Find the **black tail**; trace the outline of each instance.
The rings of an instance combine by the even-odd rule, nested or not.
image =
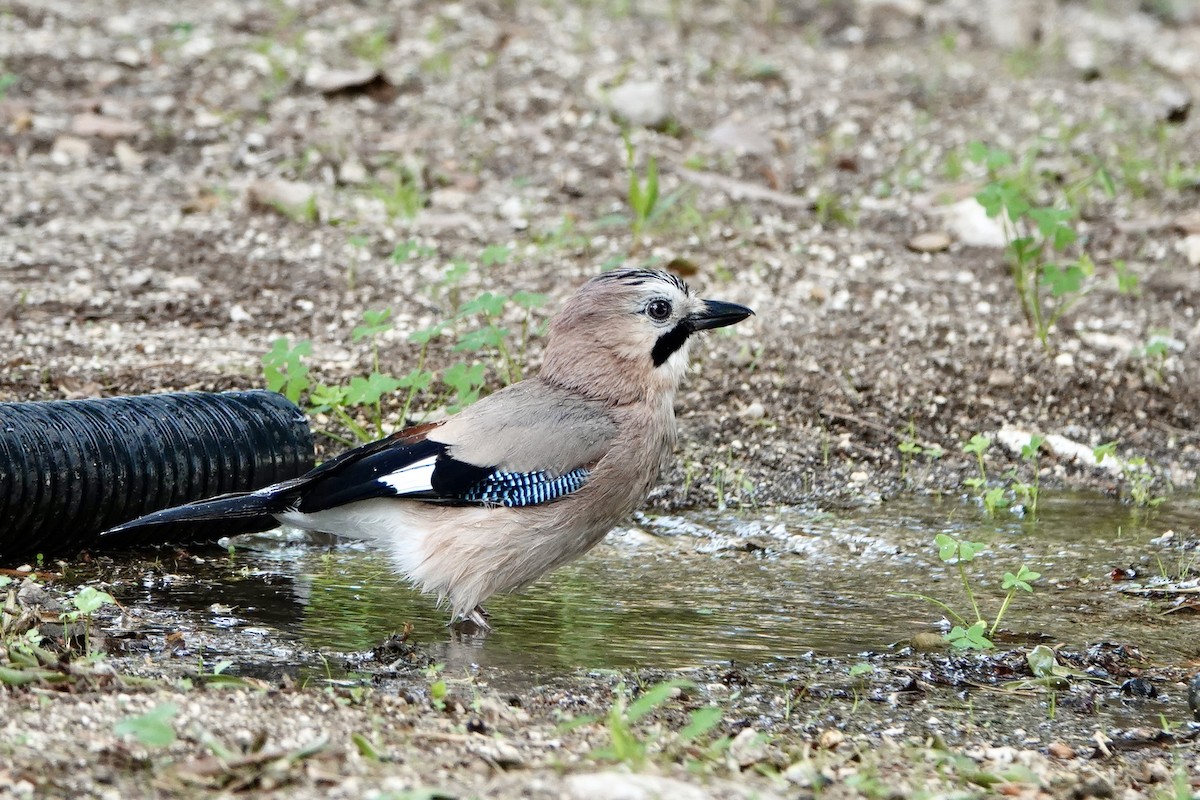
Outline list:
[[[148,527],[190,522],[240,520],[249,531],[256,523],[262,523],[256,530],[264,530],[277,524],[272,515],[287,510],[288,502],[285,497],[277,494],[268,495],[255,493],[236,493],[216,497],[154,512],[116,526],[104,532],[101,536],[110,536]]]

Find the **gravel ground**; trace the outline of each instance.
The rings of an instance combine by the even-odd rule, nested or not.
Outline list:
[[[1194,492],[1200,460],[1196,301],[1200,290],[1200,121],[1190,99],[1200,92],[1200,12],[1195,3],[849,2],[586,3],[212,2],[203,11],[136,0],[12,2],[0,14],[0,331],[0,401],[262,386],[259,358],[276,336],[313,341],[312,378],[336,384],[370,369],[370,347],[350,336],[364,309],[392,308],[395,328],[381,337],[383,366],[400,375],[418,358],[407,334],[452,315],[455,295],[528,290],[550,295],[538,320],[603,265],[653,263],[681,271],[703,294],[753,306],[759,315],[697,348],[696,366],[679,401],[682,453],[652,501],[657,508],[734,503],[871,502],[899,491],[958,491],[975,464],[959,447],[974,434],[1012,430],[1064,437],[1044,459],[1043,485],[1128,493],[1123,477],[1071,458],[1071,446],[1118,441],[1121,456],[1145,458],[1158,495]],[[270,747],[302,747],[304,730],[379,732],[389,758],[293,759],[279,772],[290,796],[357,796],[430,784],[487,796],[612,796],[631,779],[593,779],[570,757],[483,754],[460,718],[435,718],[436,741],[411,759],[401,744],[425,723],[396,695],[230,690],[150,697],[97,689],[72,696],[20,690],[6,697],[1,791],[79,796],[217,791],[220,780],[151,777],[165,763],[188,764],[212,752],[195,720],[220,720],[224,739],[250,753],[256,720],[266,717]],[[1096,162],[1114,175],[1115,196],[1089,191],[1076,229],[1097,266],[1096,287],[1059,321],[1048,352],[1032,337],[1015,300],[996,226],[966,204],[985,177],[960,156],[977,139],[1030,158],[1040,192],[1052,195]],[[1036,780],[1005,793],[1135,797],[1162,787],[1180,759],[1102,761],[1104,787],[1055,782],[1078,766],[1009,737],[1002,758],[1035,761]],[[804,729],[784,755],[721,766],[702,782],[674,761],[665,771],[716,797],[734,795],[733,780],[785,796],[816,791],[800,767],[791,783],[764,777],[758,763],[784,773],[806,752],[838,752]],[[194,736],[153,757],[112,739],[108,720],[170,700]],[[634,240],[628,223],[626,154],[617,117],[628,119],[639,172],[656,157],[666,208]],[[830,767],[833,793],[945,790],[900,742],[864,762],[907,776],[873,789]],[[484,691],[498,707],[493,723],[537,751],[558,735],[548,706],[515,713]],[[456,289],[436,288],[454,259],[471,265]],[[1118,292],[1113,274],[1119,260],[1139,279],[1136,293]],[[446,336],[430,347],[433,366],[461,359]],[[994,446],[988,464],[995,474],[1016,463],[1016,455]],[[668,783],[622,796],[688,795]],[[985,745],[1005,737],[987,729],[971,750],[986,762]],[[901,457],[905,440],[945,455]],[[482,252],[508,247],[505,263],[485,265]],[[585,684],[593,707],[609,701],[597,684]],[[250,763],[247,787],[271,787]],[[878,735],[850,748],[873,751]]]

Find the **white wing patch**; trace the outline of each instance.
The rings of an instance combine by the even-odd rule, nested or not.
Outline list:
[[[433,455],[377,478],[378,482],[390,487],[399,495],[432,491],[431,480],[436,464],[437,455]]]

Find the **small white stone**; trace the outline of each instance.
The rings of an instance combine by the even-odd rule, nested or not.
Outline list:
[[[755,420],[762,419],[765,415],[765,407],[760,401],[754,401],[741,411],[741,416],[751,420]]]
[[[632,124],[652,128],[657,127],[665,123],[670,115],[665,92],[661,84],[651,81],[630,81],[614,88],[609,93],[609,105],[614,114]]]
[[[1006,246],[1007,240],[1003,226],[997,218],[989,217],[981,204],[975,198],[969,198],[940,209],[946,229],[956,239],[966,246],[1000,249]]]
[[[1200,266],[1200,234],[1190,234],[1182,239],[1179,243],[1178,247],[1190,266]]]

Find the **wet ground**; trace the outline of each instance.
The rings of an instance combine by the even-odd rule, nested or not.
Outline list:
[[[970,568],[985,607],[998,607],[1000,578],[1024,564],[1042,574],[1033,596],[1017,597],[1004,623],[1008,642],[1045,642],[1076,649],[1107,640],[1137,647],[1150,663],[1186,665],[1200,660],[1200,606],[1184,592],[1171,598],[1169,586],[1183,589],[1200,576],[1200,503],[1178,503],[1156,512],[1147,526],[1146,513],[1092,494],[1044,498],[1036,525],[1007,514],[991,521],[960,500],[905,500],[852,512],[820,512],[795,509],[641,517],[639,528],[619,531],[585,560],[563,568],[520,595],[501,597],[489,604],[496,630],[484,639],[449,632],[447,612],[397,578],[379,552],[355,543],[317,544],[301,532],[264,534],[233,539],[231,550],[196,554],[202,561],[176,560],[148,570],[117,563],[136,577],[114,583],[114,595],[150,639],[183,630],[189,656],[234,661],[233,669],[277,679],[265,665],[274,662],[278,669],[345,668],[345,654],[366,651],[411,625],[410,639],[435,660],[455,669],[485,669],[493,685],[573,674],[576,670],[645,668],[675,670],[737,662],[751,667],[811,655],[847,657],[898,650],[919,633],[943,632],[944,611],[909,594],[929,595],[970,613],[955,566],[939,561],[935,534],[986,543],[989,549]],[[1158,595],[1135,593],[1156,581],[1167,583]]]
[[[966,498],[903,500],[843,512],[789,509],[642,516],[585,557],[520,594],[491,603],[493,634],[475,637],[448,629],[446,614],[396,579],[381,554],[352,543],[321,541],[286,531],[236,538],[219,547],[156,551],[150,559],[104,556],[72,565],[47,590],[67,601],[73,584],[102,586],[120,603],[98,612],[92,637],[106,653],[104,671],[76,670],[71,687],[42,690],[103,728],[162,703],[193,708],[172,722],[180,738],[164,752],[102,735],[104,760],[132,757],[141,770],[93,773],[124,787],[271,786],[251,750],[210,763],[191,753],[196,743],[261,738],[278,746],[269,759],[287,783],[311,785],[308,746],[336,759],[340,790],[390,774],[393,786],[435,785],[454,795],[542,787],[548,796],[611,797],[590,784],[625,780],[596,770],[615,760],[668,782],[654,791],[683,791],[671,775],[699,770],[714,797],[735,791],[720,778],[732,768],[761,796],[819,791],[874,795],[861,782],[894,779],[906,787],[1005,786],[1005,794],[1103,797],[1105,791],[1160,791],[1194,780],[1200,721],[1192,722],[1188,684],[1200,666],[1200,504],[1176,501],[1149,512],[1087,493],[1043,496],[1036,522],[1006,511],[993,520]],[[1000,577],[1025,565],[1041,574],[1008,609],[991,651],[956,651],[940,639],[949,626],[939,605],[910,595],[923,594],[971,616],[956,565],[940,560],[935,535],[988,545],[965,568],[979,606],[990,620],[1001,604]],[[666,679],[685,683],[631,729],[639,747],[613,757],[611,710]],[[17,698],[5,733],[16,767],[44,738],[14,735],[38,708]],[[434,768],[447,744],[465,758],[494,765],[490,774],[443,773]],[[257,709],[264,693],[297,706],[303,725],[284,728]],[[690,719],[704,707],[719,709],[716,728],[688,746],[681,741]],[[87,784],[66,778],[38,779],[19,766],[13,774],[52,794]],[[1040,644],[1054,671],[1035,673],[1029,655]],[[538,778],[552,764],[570,764],[570,780]],[[91,690],[124,684],[115,708]],[[356,736],[384,752],[381,770]],[[414,774],[398,778],[396,762],[411,764]],[[149,688],[157,705],[136,701]]]
[[[395,327],[379,337],[382,368],[402,375],[418,356],[408,337],[480,292],[546,292],[538,323],[587,277],[618,263],[672,265],[703,294],[754,306],[758,316],[701,344],[678,404],[681,450],[641,518],[584,560],[491,607],[496,633],[485,640],[452,638],[443,613],[396,581],[376,554],[353,546],[265,536],[218,547],[50,559],[39,589],[15,579],[2,617],[9,659],[0,675],[0,794],[53,797],[182,796],[246,792],[282,797],[562,797],[917,796],[1188,797],[1200,768],[1186,682],[1200,667],[1195,599],[1199,439],[1200,157],[1200,19],[1192,2],[965,2],[467,3],[213,0],[204,12],[138,0],[16,0],[0,13],[0,401],[262,387],[261,356],[278,336],[312,341],[311,379],[338,385],[370,369],[371,346],[351,336],[365,309],[392,308]],[[1026,158],[1040,203],[1102,164],[1115,191],[1085,190],[1074,226],[1098,276],[1041,347],[1015,301],[1002,247],[952,214],[987,178],[964,158],[973,139]],[[963,486],[978,468],[961,443],[1008,430],[1062,437],[1041,454],[1042,518],[988,520]],[[943,608],[900,593],[925,594],[967,614],[958,570],[937,557],[937,533],[989,543],[968,574],[993,615],[1004,573],[1024,564],[1043,575],[1006,613],[994,655],[943,649]],[[632,235],[622,117],[638,114],[628,131],[639,176],[654,156],[672,208]],[[111,591],[122,608],[99,608],[91,631],[105,658],[84,657],[81,624],[58,625],[79,584]],[[984,459],[994,485],[1030,465],[997,442]],[[624,708],[661,680],[691,680],[636,720]],[[1039,642],[1054,648],[1053,691],[1036,683],[1026,657]],[[1096,468],[1084,454],[1108,441],[1134,470]],[[463,357],[447,334],[427,354],[439,371]],[[415,399],[422,414],[445,403],[437,385]],[[20,649],[31,623],[47,637],[37,653]],[[446,290],[447,268],[461,259],[467,274]],[[384,418],[397,425],[402,401],[388,399]],[[1117,263],[1138,283],[1118,286]]]

